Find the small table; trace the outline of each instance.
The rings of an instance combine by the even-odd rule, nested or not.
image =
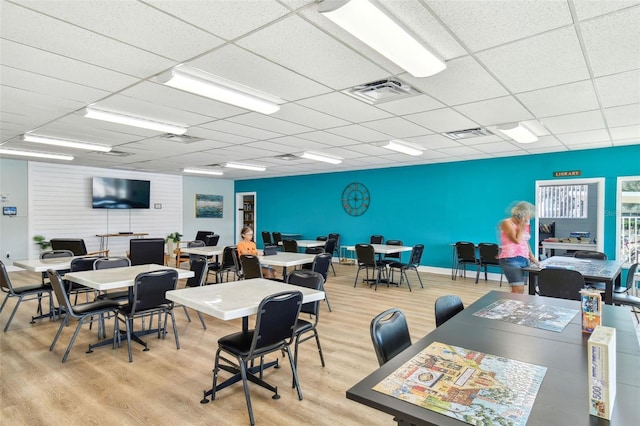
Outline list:
[[[319,247],[324,247],[326,243],[326,241],[311,240],[296,240],[298,248]]]
[[[540,262],[541,269],[532,264],[531,266],[522,269],[529,272],[530,277],[529,290],[529,294],[533,296],[536,292],[538,273],[547,266],[558,268],[563,268],[575,270],[581,273],[587,281],[598,282],[604,282],[606,286],[604,296],[604,303],[611,305],[613,302],[613,288],[621,285],[621,272],[624,262],[613,260],[585,259],[561,256],[554,256]]]
[[[640,392],[640,349],[635,332],[635,324],[629,311],[618,306],[603,306],[603,325],[617,328],[617,393],[611,422],[589,416],[587,336],[581,332],[581,317],[578,312],[561,333],[486,318],[476,317],[474,313],[500,299],[512,299],[530,303],[580,309],[580,302],[576,301],[492,291],[487,294],[363,379],[346,392],[347,398],[394,416],[400,424],[460,426],[460,421],[371,389],[375,385],[395,371],[434,341],[547,367],[546,372],[527,422],[527,426],[545,426],[553,424],[580,425],[623,425],[636,424],[638,419],[638,396]]]
[[[13,262],[13,265],[27,270],[33,272],[45,272],[50,269],[61,271],[70,269],[71,261],[76,258],[84,257],[86,256],[76,256],[72,257],[64,257],[43,259],[18,260]]]
[[[410,251],[414,248],[410,246],[387,245],[383,244],[369,244],[373,247],[376,254],[383,254],[398,253]],[[346,246],[346,251],[355,251],[355,245],[351,246]]]
[[[174,268],[156,264],[147,264],[143,265],[96,270],[65,273],[64,279],[101,291],[111,290],[116,288],[129,287],[133,286],[137,275],[144,272],[151,272],[159,270],[171,269],[177,271],[179,279],[183,279],[193,277],[194,273],[189,270]]]
[[[108,248],[108,239],[111,237],[133,237],[140,238],[149,235],[148,233],[111,233],[109,234],[96,234],[96,237],[100,238],[100,251],[107,250]]]
[[[285,239],[294,239],[298,238],[302,236],[302,234],[298,233],[281,233],[282,238]]]
[[[558,242],[554,242],[542,241],[542,245],[544,253],[549,257],[550,253],[551,255],[555,249],[567,250],[586,251],[597,251],[597,245],[594,243],[572,243]]]
[[[279,252],[275,255],[265,256],[258,256],[260,263],[266,265],[283,267],[283,277],[286,277],[287,267],[301,265],[309,263],[312,263],[315,258],[314,254],[284,252]]]

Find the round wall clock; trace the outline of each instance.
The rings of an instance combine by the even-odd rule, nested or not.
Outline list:
[[[370,195],[366,186],[361,183],[354,182],[346,186],[342,194],[342,205],[346,213],[353,216],[360,216],[366,212],[370,203]]]

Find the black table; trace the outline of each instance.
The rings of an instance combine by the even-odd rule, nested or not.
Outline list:
[[[464,425],[460,421],[373,390],[372,387],[391,374],[434,341],[440,342],[547,367],[547,370],[526,425],[626,425],[637,424],[640,413],[640,350],[631,313],[626,309],[615,306],[603,306],[603,325],[617,328],[617,392],[612,419],[608,421],[589,415],[587,361],[587,347],[588,335],[581,333],[581,317],[578,313],[561,333],[473,316],[473,313],[500,299],[513,299],[525,302],[576,309],[580,309],[580,302],[574,301],[493,291],[486,295],[362,380],[346,392],[347,398],[374,408],[394,416],[399,424],[434,425]]]
[[[529,294],[532,295],[536,293],[537,281],[538,272],[543,268],[550,267],[572,269],[581,273],[587,282],[605,282],[604,303],[611,305],[613,298],[613,288],[621,285],[621,273],[623,262],[614,260],[584,259],[579,259],[571,257],[555,256],[544,260],[540,264],[541,268],[531,265],[523,270],[529,272],[530,277],[529,290]]]

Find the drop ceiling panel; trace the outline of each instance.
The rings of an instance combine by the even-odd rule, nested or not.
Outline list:
[[[244,145],[247,147],[253,147],[268,150],[273,152],[273,156],[280,154],[285,154],[294,153],[301,150],[307,148],[287,145],[279,143],[278,138],[273,141],[263,141],[248,143]]]
[[[200,141],[189,143],[183,143],[156,138],[151,138],[140,141],[129,143],[122,147],[129,147],[143,150],[143,149],[165,153],[167,155],[171,156],[183,153],[199,152],[216,149],[229,146],[228,144],[222,142],[208,141]]]
[[[630,126],[626,126],[620,127],[610,128],[611,135],[614,140],[635,139],[636,141],[640,141],[640,125],[634,125]]]
[[[574,27],[569,27],[552,31],[509,44],[497,47],[481,52],[477,56],[482,63],[511,91],[517,93],[587,79],[589,74]]]
[[[392,117],[392,115],[375,107],[358,100],[339,92],[335,92],[330,94],[322,95],[299,101],[299,104],[354,123],[356,122],[369,121]],[[369,81],[362,81],[363,84]]]
[[[306,125],[307,126],[314,129],[322,129],[347,125],[349,122],[297,104],[284,104],[279,111],[271,115],[271,117]]]
[[[580,20],[583,20],[608,13],[640,4],[640,1],[634,0],[632,1],[618,0],[616,1],[575,1],[574,5],[577,15]]]
[[[363,123],[362,125],[388,135],[395,138],[406,138],[424,135],[432,133],[431,131],[414,123],[399,117],[398,117]]]
[[[587,143],[602,142],[606,142],[610,141],[609,134],[605,129],[598,129],[589,131],[561,134],[556,137],[564,144],[568,146]]]
[[[403,115],[436,109],[444,107],[445,105],[428,95],[423,94],[421,95],[413,96],[408,98],[382,103],[375,106],[392,114]],[[407,79],[406,75],[402,78]]]
[[[546,118],[544,121],[545,126],[553,133],[559,134],[583,131],[589,130],[602,129],[606,127],[602,118],[602,113],[598,110],[594,111],[584,112],[579,113]]]
[[[608,107],[636,103],[640,103],[640,70],[631,71],[595,79],[595,82],[601,102],[603,107]]]
[[[518,94],[517,97],[525,106],[537,116],[541,117],[593,110],[599,107],[598,100],[591,80],[584,81]]]
[[[352,125],[348,126],[340,127],[338,128],[328,129],[327,132],[335,134],[358,141],[363,142],[369,142],[380,141],[389,139],[389,136],[387,135],[360,125]]]
[[[387,156],[389,155],[394,152],[380,146],[385,144],[383,143],[365,143],[363,144],[352,145],[344,148],[344,149],[368,156]]]
[[[307,132],[313,129],[290,122],[264,115],[259,113],[253,112],[230,118],[228,119],[233,122],[271,131],[282,134],[293,134]]]
[[[347,146],[352,145],[358,143],[355,140],[337,135],[332,133],[322,131],[318,131],[314,132],[311,132],[299,134],[296,137],[317,142],[328,145],[335,146]]]
[[[522,147],[526,150],[530,152],[535,149],[536,150],[548,148],[560,148],[565,146],[555,137],[551,136],[540,136],[537,142],[526,144],[526,147]]]
[[[640,124],[640,104],[632,104],[630,105],[608,108],[604,109],[605,117],[609,126],[613,127],[617,127]]]
[[[513,122],[517,122],[533,118],[533,116],[513,97],[507,96],[499,98],[472,103],[455,107],[455,109],[476,122],[484,126]]]
[[[446,132],[465,129],[478,127],[478,124],[467,118],[455,110],[449,109],[440,109],[421,113],[408,115],[403,117],[413,122],[436,132]]]
[[[439,134],[435,134],[431,135],[423,136],[412,138],[405,139],[411,143],[417,144],[427,149],[434,149],[463,146],[462,144]]]
[[[236,135],[257,140],[262,140],[274,138],[282,135],[278,133],[252,127],[229,121],[220,120],[213,122],[204,124],[198,127]]]
[[[127,126],[101,121],[86,118],[79,114],[73,113],[46,125],[42,129],[52,129],[59,132],[64,131],[71,133],[88,137],[98,142],[100,140],[107,142],[116,143],[128,142],[145,138],[149,136],[155,135],[159,132],[139,128],[131,126]]]
[[[281,145],[287,146],[288,150],[284,152],[290,152],[294,153],[298,151],[309,150],[321,150],[330,149],[331,147],[325,144],[293,136],[285,136],[271,139],[270,141]]]
[[[240,144],[255,141],[255,138],[252,138],[229,133],[212,130],[202,127],[190,127],[188,131],[188,135],[205,139],[215,141],[225,142],[231,144]]]

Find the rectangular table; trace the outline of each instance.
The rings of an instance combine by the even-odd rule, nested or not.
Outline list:
[[[223,255],[224,247],[220,246],[206,246],[204,247],[200,247],[184,248],[180,249],[181,253],[191,254],[203,256],[208,257]]]
[[[53,269],[58,271],[70,269],[71,261],[75,258],[86,256],[76,256],[74,257],[65,257],[45,259],[39,259],[19,260],[13,261],[13,265],[33,272],[45,272],[49,269]]]
[[[326,241],[311,240],[296,240],[298,248],[319,247],[324,247],[326,243]]]
[[[148,236],[148,233],[130,233],[124,232],[126,233],[120,233],[98,234],[95,236],[100,238],[100,247],[99,251],[108,250],[108,242],[109,238],[114,237],[127,237],[132,238],[130,237],[140,238],[144,236]]]
[[[603,325],[617,328],[617,393],[612,420],[608,421],[589,416],[587,357],[587,336],[581,332],[581,318],[579,312],[561,333],[474,316],[474,313],[500,299],[513,299],[525,302],[576,309],[580,310],[580,301],[574,301],[493,291],[487,294],[346,391],[347,398],[395,416],[400,424],[461,426],[460,421],[385,394],[372,390],[374,386],[392,373],[434,341],[547,367],[547,370],[527,422],[527,426],[570,425],[625,425],[636,424],[638,420],[638,403],[640,396],[640,350],[631,313],[625,308],[613,306],[603,306]]]
[[[597,245],[594,243],[574,243],[554,242],[542,241],[542,245],[545,255],[549,256],[548,252],[552,253],[556,249],[565,250],[588,251],[597,251]]]
[[[606,286],[604,296],[604,302],[607,304],[612,304],[613,296],[613,288],[621,285],[621,272],[624,262],[613,260],[585,259],[581,259],[563,256],[554,256],[540,262],[541,269],[533,265],[523,269],[529,272],[530,277],[529,290],[530,295],[536,294],[537,280],[537,276],[540,270],[548,266],[550,267],[571,269],[580,272],[584,277],[586,281],[597,282],[604,282]]]
[[[283,267],[283,277],[286,277],[287,267],[301,265],[314,262],[313,261],[316,255],[312,254],[283,252],[279,252],[275,255],[265,256],[258,256],[261,264],[266,265]]]
[[[398,253],[410,251],[414,248],[410,246],[384,245],[386,244],[369,244],[373,247],[376,254],[385,254]],[[355,251],[355,245],[350,246],[346,246],[346,251]]]
[[[134,285],[136,276],[141,273],[167,269],[177,270],[179,279],[189,278],[194,276],[193,272],[189,270],[174,268],[156,264],[141,265],[126,267],[65,273],[64,279],[101,291],[125,287],[131,287]]]

